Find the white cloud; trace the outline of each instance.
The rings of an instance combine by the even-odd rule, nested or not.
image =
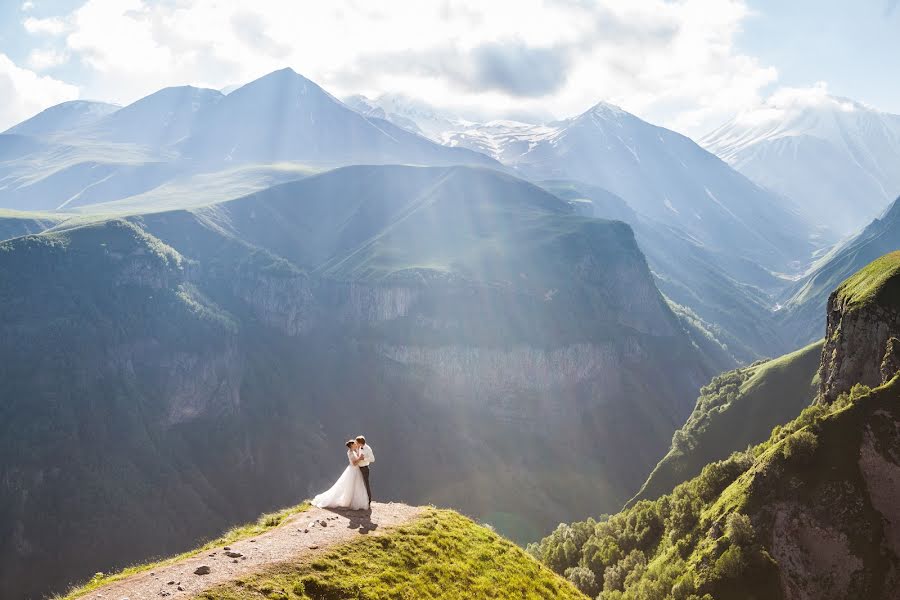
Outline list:
[[[27,61],[27,65],[31,68],[37,71],[42,71],[63,65],[69,60],[69,56],[68,52],[58,50],[49,48],[43,49],[36,49],[30,52]]]
[[[0,53],[0,98],[4,98],[4,102],[0,103],[0,132],[48,107],[67,100],[76,99],[79,95],[77,87],[47,76],[41,76],[30,70],[19,67],[4,54]]]
[[[63,34],[66,30],[67,26],[64,20],[58,17],[42,18],[29,17],[24,20],[23,25],[27,32],[33,34],[41,34],[55,36]]]
[[[810,87],[801,88],[793,87],[783,87],[776,90],[766,101],[766,105],[775,109],[821,107],[827,106],[845,112],[852,112],[857,108],[854,102],[830,95],[826,81],[820,81]]]
[[[386,3],[339,0],[316,4],[291,0],[272,0],[254,5],[236,0],[185,0],[158,2],[147,0],[89,0],[58,23],[71,27],[66,38],[68,49],[93,73],[85,91],[92,96],[125,103],[164,86],[189,83],[220,88],[288,65],[337,94],[399,92],[448,108],[486,108],[501,116],[511,112],[549,113],[558,118],[580,112],[604,98],[651,120],[690,131],[700,130],[760,100],[760,91],[777,78],[777,71],[735,51],[734,38],[750,13],[743,0],[491,0],[396,0]]]
[[[26,12],[32,10],[35,6],[34,2],[31,0],[26,0],[26,1],[22,3],[21,8],[20,6],[21,11]]]
[[[734,117],[735,124],[744,127],[757,127],[770,124],[779,127],[799,127],[806,133],[816,128],[820,130],[827,127],[831,120],[805,117],[803,115],[851,113],[860,110],[876,110],[859,102],[831,95],[826,82],[820,81],[809,87],[779,87],[767,98],[755,106],[743,110]]]

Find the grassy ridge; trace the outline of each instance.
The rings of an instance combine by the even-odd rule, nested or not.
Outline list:
[[[873,301],[883,295],[890,295],[891,299],[900,299],[900,254],[900,250],[880,257],[863,268],[843,282],[835,292],[837,296],[848,308],[861,307]]]
[[[678,484],[698,475],[706,464],[727,458],[732,452],[743,450],[749,445],[760,443],[768,437],[773,427],[788,421],[812,401],[817,388],[816,376],[823,342],[819,341],[788,355],[724,373],[716,377],[702,389],[694,410],[686,423],[673,437],[671,449],[656,467],[633,500],[654,499],[670,491]]]
[[[55,600],[74,600],[98,588],[120,580],[135,574],[170,565],[213,549],[231,544],[239,540],[257,536],[269,530],[279,526],[289,517],[307,510],[311,507],[307,501],[298,505],[262,515],[256,522],[234,527],[219,537],[204,544],[197,548],[169,558],[135,565],[113,574],[98,573],[89,581],[72,589],[64,596],[55,596]]]
[[[359,600],[465,598],[470,600],[519,598],[526,599],[581,599],[586,598],[570,584],[541,565],[515,545],[453,511],[430,509],[417,521],[383,536],[361,538],[357,541],[338,547],[309,563],[287,565],[214,589],[199,596],[206,600],[295,600],[355,598]]]

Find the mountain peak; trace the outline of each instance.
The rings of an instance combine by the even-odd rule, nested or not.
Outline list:
[[[617,105],[605,101],[601,101],[591,107],[588,112],[605,115],[616,115],[629,114]]]
[[[879,219],[883,222],[896,223],[900,223],[900,197],[897,197],[888,207]]]

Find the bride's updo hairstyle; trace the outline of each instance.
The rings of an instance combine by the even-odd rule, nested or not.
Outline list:
[[[351,439],[346,442],[346,447],[350,448],[356,443],[355,440]]]

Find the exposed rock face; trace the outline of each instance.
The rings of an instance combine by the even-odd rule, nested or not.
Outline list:
[[[828,304],[826,337],[819,372],[821,401],[830,403],[857,383],[872,387],[885,383],[897,373],[900,363],[896,338],[900,336],[900,304],[889,288],[900,285],[896,278],[883,285],[885,289],[862,302],[846,291],[847,282],[830,295]]]
[[[795,503],[786,503],[776,508],[772,539],[772,556],[778,562],[783,596],[792,600],[840,600],[849,597],[851,581],[864,569],[863,561],[853,554],[848,537],[838,528],[834,528],[827,522],[820,521],[804,507]]]

